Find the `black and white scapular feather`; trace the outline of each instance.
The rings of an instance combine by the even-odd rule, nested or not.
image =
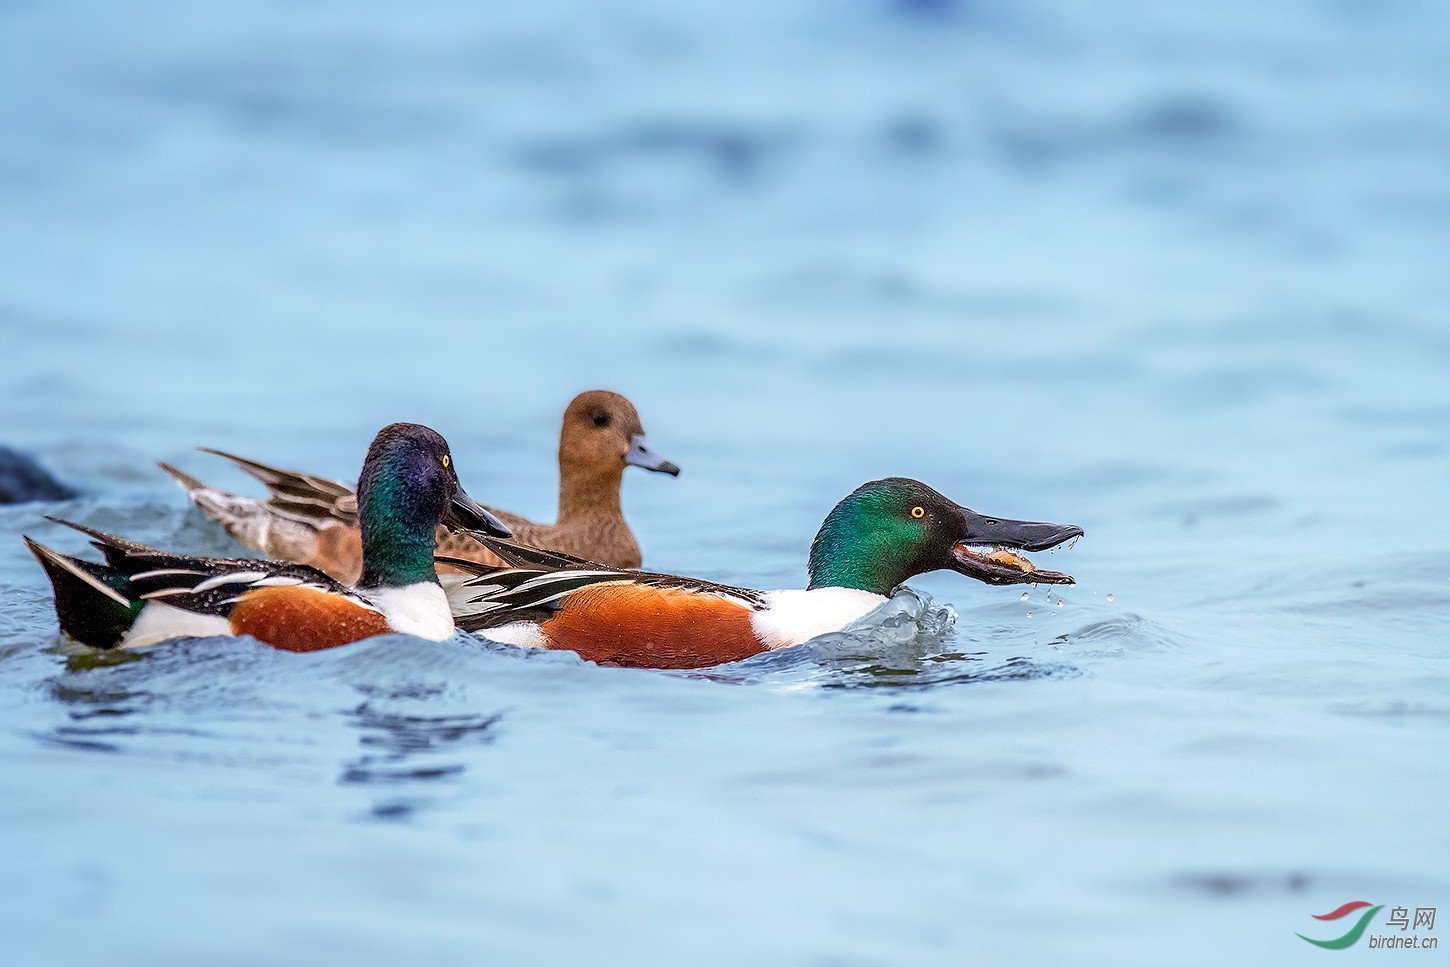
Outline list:
[[[469,577],[442,575],[456,626],[467,631],[478,631],[522,620],[545,620],[555,608],[556,603],[575,590],[597,584],[624,582],[659,588],[673,588],[715,594],[734,599],[756,611],[767,605],[761,592],[681,576],[609,567],[558,552],[542,549],[470,530],[469,534],[511,566],[497,570],[470,561],[440,556],[437,561],[470,573]]]

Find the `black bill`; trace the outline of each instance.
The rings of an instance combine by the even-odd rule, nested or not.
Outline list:
[[[493,536],[507,538],[512,536],[511,530],[496,516],[460,489],[454,497],[443,518],[445,524],[464,529],[481,531]]]
[[[1043,551],[1084,535],[1083,529],[1078,526],[1009,520],[985,517],[963,508],[965,536],[951,547],[952,570],[990,584],[1001,585],[1028,583],[1075,584],[1071,576],[1061,572],[1041,570],[1014,550]]]

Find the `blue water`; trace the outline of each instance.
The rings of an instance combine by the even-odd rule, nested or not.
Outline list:
[[[86,494],[71,503],[0,508],[0,959],[7,964],[512,964],[1307,963],[1333,956],[1295,938],[1343,932],[1310,917],[1348,901],[1449,907],[1450,527],[1443,503],[1450,477],[1450,10],[1436,2],[1110,3],[900,0],[770,3],[16,3],[0,7],[0,442],[26,449]],[[48,587],[20,534],[78,552],[84,542],[42,518],[57,513],[151,543],[206,554],[236,550],[153,465],[166,459],[214,483],[258,492],[198,444],[350,481],[372,432],[390,420],[424,421],[446,434],[474,497],[549,520],[558,416],[573,393],[597,385],[629,394],[678,481],[631,471],[623,497],[649,566],[759,587],[802,586],[808,542],[831,504],[867,478],[910,474],[981,512],[1083,525],[1087,538],[1037,562],[1078,576],[1077,587],[1018,591],[931,574],[874,629],[695,675],[621,670],[464,639],[437,646],[394,637],[301,657],[242,642],[197,641],[110,663],[59,647]]]

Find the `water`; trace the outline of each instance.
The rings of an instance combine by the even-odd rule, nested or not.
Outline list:
[[[749,4],[37,4],[0,6],[0,441],[33,452],[86,495],[72,503],[0,509],[0,945],[6,963],[620,963],[1307,962],[1326,955],[1293,936],[1339,934],[1310,917],[1349,901],[1450,907],[1446,754],[1450,361],[1445,7],[1430,3],[1104,4],[868,1]],[[445,433],[474,496],[538,518],[551,516],[557,417],[574,392],[596,385],[626,392],[680,479],[629,473],[623,498],[650,567],[762,587],[801,586],[810,536],[835,499],[877,475],[915,475],[981,512],[1082,524],[1088,537],[1049,560],[1080,583],[1028,594],[933,574],[869,629],[732,666],[684,675],[613,669],[461,639],[442,647],[386,638],[315,656],[202,640],[118,662],[58,650],[46,583],[18,536],[81,550],[46,512],[195,553],[232,550],[152,464],[164,459],[219,485],[250,486],[197,444],[349,480],[378,425],[416,419]]]

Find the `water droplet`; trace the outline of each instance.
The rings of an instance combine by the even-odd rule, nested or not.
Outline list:
[[[1114,600],[1114,596],[1111,592],[1106,596],[1106,600],[1110,602]]]
[[[1031,585],[1032,589],[1037,589],[1038,585],[1036,582],[1032,582]]]
[[[1029,597],[1029,593],[1024,591],[1021,595],[1021,600],[1027,600]]]
[[[1056,606],[1060,608],[1064,606],[1064,602],[1063,599],[1059,598],[1056,603]]]
[[[1028,618],[1032,617],[1032,613],[1033,612],[1029,611],[1025,613]]]

